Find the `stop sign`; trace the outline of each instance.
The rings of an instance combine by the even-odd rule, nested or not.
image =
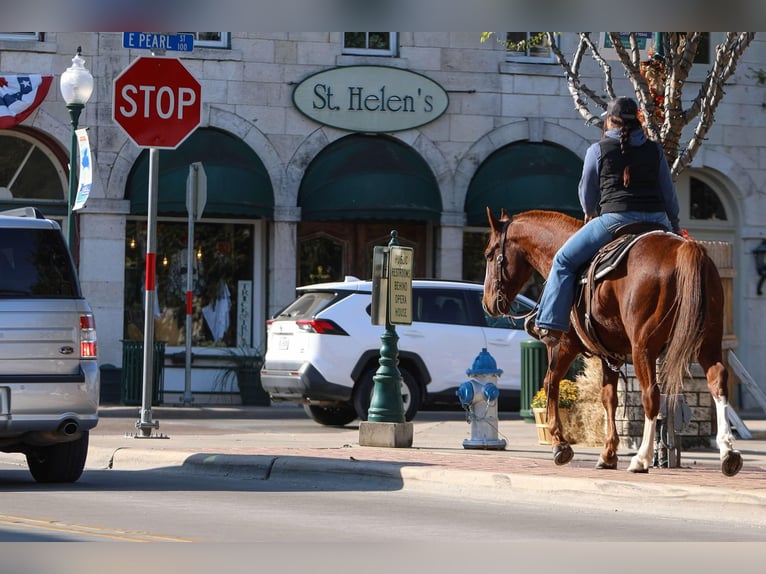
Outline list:
[[[161,57],[141,57],[128,66],[114,81],[113,119],[138,146],[174,149],[197,128],[201,120],[201,87],[199,83],[178,59]]]

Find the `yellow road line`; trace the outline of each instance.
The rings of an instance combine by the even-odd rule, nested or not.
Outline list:
[[[76,534],[88,535],[122,541],[139,542],[200,542],[195,539],[143,532],[93,526],[63,522],[56,520],[12,515],[0,514],[0,525],[4,524],[11,526]]]

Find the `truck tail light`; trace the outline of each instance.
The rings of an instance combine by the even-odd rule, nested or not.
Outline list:
[[[97,358],[97,341],[95,325],[95,319],[93,315],[89,313],[80,315],[80,356],[83,358]]]

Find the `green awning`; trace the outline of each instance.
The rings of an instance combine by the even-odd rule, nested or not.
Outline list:
[[[442,210],[440,193],[436,180],[426,162],[411,148],[391,138],[382,136],[351,135],[332,143],[315,158],[306,171],[299,191],[298,204],[304,221],[352,220],[402,220],[439,222]]]
[[[207,200],[203,217],[215,217],[272,218],[274,201],[272,185],[265,167],[256,154],[239,139],[219,130],[206,128],[197,130],[175,150],[159,150],[158,211],[160,215],[187,215],[186,200],[186,183],[189,173],[189,165],[195,162],[202,162],[207,178]],[[149,159],[149,150],[143,150],[136,161],[128,178],[125,197],[131,201],[131,214],[147,214]]]
[[[579,218],[583,216],[578,197],[578,185],[582,169],[582,162],[575,154],[561,147],[543,143],[520,142],[503,147],[488,157],[476,173],[467,192],[465,206],[467,217],[467,226],[488,226],[486,211],[487,205],[498,216],[502,207],[511,214],[534,209],[544,209],[560,211]]]

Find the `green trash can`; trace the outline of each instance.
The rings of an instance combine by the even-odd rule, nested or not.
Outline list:
[[[526,422],[534,422],[534,415],[531,409],[531,402],[534,396],[543,385],[544,379],[548,366],[547,353],[545,344],[537,340],[531,339],[520,342],[521,354],[521,378],[520,401],[520,415]]]
[[[127,405],[136,405],[141,406],[143,402],[143,376],[144,342],[140,340],[123,340],[122,375],[122,404]],[[154,341],[152,380],[152,406],[161,405],[164,389],[164,364],[166,341]]]

